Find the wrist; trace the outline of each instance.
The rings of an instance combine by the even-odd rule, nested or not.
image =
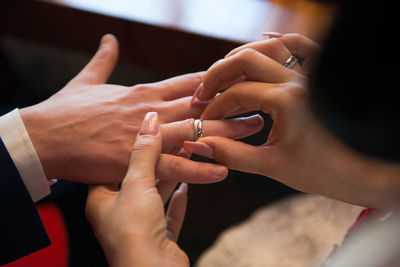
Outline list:
[[[49,128],[47,126],[44,118],[41,112],[37,108],[38,105],[34,106],[28,107],[19,110],[21,118],[31,141],[41,164],[47,180],[51,180],[49,179],[57,178],[53,169],[53,164],[55,157],[52,153],[54,149],[51,144],[51,140],[48,135]]]
[[[388,209],[392,208],[394,203],[399,203],[400,187],[400,170],[399,165],[381,161],[375,158],[359,153],[335,137],[333,142],[327,142],[328,146],[323,149],[329,156],[329,160],[325,160],[323,165],[321,164],[327,179],[330,181],[335,181],[336,186],[332,187],[328,187],[324,186],[325,190],[324,195],[346,202],[370,208],[384,209]]]
[[[144,243],[132,242],[127,243],[125,242],[118,242],[114,245],[106,246],[108,245],[103,246],[107,260],[112,267],[138,266],[162,266],[162,264],[159,260],[159,251],[154,246],[150,246]]]

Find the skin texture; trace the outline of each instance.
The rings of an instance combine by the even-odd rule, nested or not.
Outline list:
[[[194,152],[212,158],[233,169],[265,175],[302,191],[316,193],[348,202],[371,207],[388,208],[397,201],[400,186],[397,178],[400,173],[398,165],[380,161],[362,155],[351,149],[322,126],[309,108],[306,73],[314,54],[318,53],[318,46],[300,35],[282,35],[281,37],[246,45],[231,52],[226,58],[215,63],[204,76],[202,83],[198,85],[190,104],[194,106],[205,101],[211,101],[201,114],[202,118],[214,120],[221,119],[249,111],[258,110],[269,113],[274,121],[273,127],[265,144],[257,147],[242,143],[223,136],[212,136],[201,138],[197,144],[187,140],[183,145],[187,152],[181,154],[187,156]],[[161,116],[153,112],[147,114],[136,138],[131,157],[129,168],[119,191],[107,186],[94,186],[90,188],[87,203],[86,213],[101,244],[111,266],[189,266],[189,261],[185,253],[177,246],[176,242],[186,209],[187,189],[185,183],[173,194],[165,216],[163,207],[175,185],[172,181],[164,185],[156,179],[156,167],[162,159],[162,142],[164,133],[159,126]],[[304,58],[304,65],[289,69],[281,66],[292,53]],[[232,85],[220,95],[215,95],[222,89],[226,88],[226,84]]]
[[[105,84],[113,70],[118,58],[118,43],[113,35],[105,35],[102,39],[98,51],[84,69],[61,90],[42,103],[19,110],[20,114],[41,162],[48,179],[56,178],[91,184],[96,183],[113,183],[121,181],[126,172],[129,161],[130,151],[145,114],[150,111],[158,112],[164,139],[161,156],[157,168],[157,178],[168,181],[183,181],[193,183],[207,183],[219,181],[225,178],[228,172],[226,167],[214,164],[196,162],[177,156],[185,140],[194,141],[193,130],[193,118],[198,118],[208,103],[200,102],[194,105],[190,104],[191,96],[203,77],[204,73],[187,74],[152,84],[141,84],[129,87]],[[204,121],[204,135],[220,135],[232,138],[238,138],[254,134],[263,127],[263,121],[260,115],[246,119],[211,121]]]
[[[250,111],[258,110],[270,114],[274,122],[266,144],[256,147],[222,137],[206,137],[198,140],[214,149],[213,158],[232,169],[264,175],[277,180],[301,191],[316,193],[351,203],[369,207],[389,209],[397,205],[399,199],[400,185],[399,177],[400,173],[399,164],[385,162],[357,153],[328,131],[318,120],[310,109],[308,101],[307,75],[319,51],[318,45],[303,36],[292,34],[285,34],[280,37],[248,44],[233,50],[224,59],[217,62],[209,68],[193,97],[203,101],[211,100],[224,87],[220,85],[245,75],[246,80],[233,85],[217,97],[209,104],[201,115],[202,119],[220,119]],[[284,68],[283,64],[292,53],[304,59],[304,64],[293,69]]]
[[[162,134],[159,126],[158,113],[152,112],[146,115],[142,127],[137,136],[132,151],[128,171],[122,183],[120,191],[115,191],[106,186],[92,186],[89,191],[86,209],[86,214],[103,248],[109,263],[112,267],[125,266],[189,266],[189,260],[185,253],[180,249],[176,243],[182,224],[186,210],[187,196],[187,184],[182,184],[173,194],[166,215],[164,215],[164,205],[167,198],[163,199],[156,187],[155,168],[159,159],[162,146]]]

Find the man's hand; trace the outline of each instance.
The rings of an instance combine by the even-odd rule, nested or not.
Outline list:
[[[157,169],[157,177],[166,180],[177,180],[195,183],[205,183],[223,180],[227,174],[227,168],[214,164],[194,162],[184,158],[171,155],[177,153],[185,140],[193,140],[193,120],[187,119],[199,117],[207,103],[201,102],[190,106],[191,96],[203,77],[203,73],[188,74],[155,83],[128,87],[104,84],[108,79],[117,61],[118,55],[118,43],[113,35],[105,35],[102,40],[98,51],[85,68],[60,91],[42,103],[20,110],[21,116],[44,169],[47,178],[63,179],[87,183],[112,183],[121,181],[128,167],[130,151],[136,134],[146,113],[150,111],[159,112],[160,123],[167,123],[161,127],[164,140],[163,152],[172,154],[162,154]],[[263,120],[258,116],[240,120],[204,121],[203,131],[204,135],[220,135],[232,138],[239,138],[258,132],[263,126]]]

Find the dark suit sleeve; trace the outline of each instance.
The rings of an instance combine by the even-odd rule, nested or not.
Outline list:
[[[3,142],[0,137],[0,265],[10,262],[50,245],[50,241],[34,204]]]

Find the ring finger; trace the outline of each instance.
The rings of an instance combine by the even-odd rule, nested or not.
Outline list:
[[[202,123],[202,132],[203,136],[221,136],[236,139],[246,137],[256,133],[263,128],[264,122],[261,116],[257,115],[243,118],[238,118],[226,120],[204,120]],[[194,118],[181,121],[164,124],[161,126],[163,138],[163,152],[166,153],[176,154],[182,146],[184,141],[196,141],[197,137],[195,136],[194,125]]]

